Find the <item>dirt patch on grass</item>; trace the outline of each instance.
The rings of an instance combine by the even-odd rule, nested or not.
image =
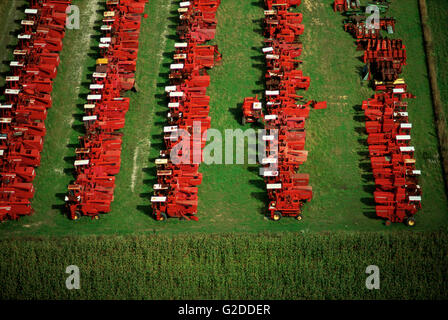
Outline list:
[[[313,1],[309,0],[304,0],[303,3],[303,4],[307,10],[311,12],[312,10],[313,12]]]
[[[134,153],[133,162],[133,169],[131,179],[131,188],[132,192],[134,192],[135,184],[137,173],[138,166],[137,162],[139,151],[140,150],[139,146],[137,146]]]
[[[161,64],[163,59],[163,53],[165,52],[166,42],[168,30],[168,23],[166,23],[164,28],[161,34],[161,44],[159,49],[160,49],[157,55],[159,58],[159,64]],[[165,8],[168,13],[171,9],[172,3],[172,1],[168,1],[168,2],[163,8],[164,10]]]
[[[312,21],[313,25],[322,26],[324,26],[324,23],[318,18],[312,18]]]
[[[37,227],[43,224],[41,223],[43,222],[35,222],[37,223],[28,224],[24,224],[23,227],[26,228]]]

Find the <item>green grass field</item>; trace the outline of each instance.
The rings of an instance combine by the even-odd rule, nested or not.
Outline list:
[[[103,2],[99,0],[89,1],[74,1],[81,9],[81,30],[68,30],[61,57],[62,61],[53,94],[54,106],[50,111],[47,123],[48,132],[36,183],[37,192],[33,204],[36,214],[16,222],[7,222],[0,226],[1,236],[28,235],[129,234],[151,232],[227,232],[359,230],[379,231],[384,229],[382,222],[373,218],[374,214],[370,169],[366,156],[365,137],[359,104],[373,93],[360,79],[357,71],[362,65],[352,39],[342,28],[342,16],[332,12],[329,1],[304,1],[300,9],[304,14],[306,29],[304,37],[304,70],[312,78],[312,86],[306,96],[311,99],[328,100],[328,110],[314,111],[308,123],[307,148],[310,152],[309,160],[300,170],[310,174],[315,193],[313,201],[305,208],[305,219],[301,224],[292,219],[285,219],[277,224],[265,219],[266,195],[257,165],[201,165],[204,180],[200,190],[199,222],[169,221],[163,225],[152,219],[149,199],[155,174],[153,162],[162,146],[161,133],[167,108],[163,93],[175,40],[176,13],[177,2],[152,0],[146,10],[149,16],[143,23],[137,77],[139,92],[130,94],[132,101],[125,128],[121,171],[118,176],[112,212],[96,222],[86,218],[74,224],[63,215],[65,189],[72,178],[74,149],[82,129],[80,117],[96,55],[99,23]],[[241,128],[239,105],[244,97],[262,92],[261,21],[263,10],[260,1],[227,1],[222,3],[218,13],[219,23],[216,40],[224,57],[222,65],[211,71],[212,83],[210,87],[212,127],[222,131],[229,128]],[[416,0],[395,2],[392,12],[399,22],[397,35],[403,38],[408,48],[408,63],[404,75],[417,99],[410,103],[410,116],[414,125],[413,140],[417,150],[418,166],[423,170],[422,187],[424,191],[423,206],[416,230],[435,230],[448,223],[447,202],[443,187],[426,72],[423,46]],[[405,229],[400,224],[388,230]]]
[[[442,101],[444,105],[445,114],[448,114],[448,79],[446,75],[448,71],[448,54],[447,50],[448,46],[448,30],[446,27],[446,23],[448,15],[448,4],[442,0],[427,0],[428,12],[430,25],[434,42],[434,51],[436,60],[439,89],[440,91]]]
[[[67,186],[73,178],[73,159],[78,135],[83,134],[81,117],[95,61],[104,0],[72,0],[81,10],[81,30],[67,30],[58,76],[54,84],[53,107],[49,113],[44,151],[35,184],[37,190],[33,205],[36,215],[0,224],[0,298],[83,299],[127,298],[186,299],[202,298],[345,299],[379,298],[385,299],[426,298],[446,298],[448,202],[445,194],[431,103],[417,0],[395,0],[390,12],[397,20],[397,36],[403,39],[408,49],[408,64],[405,68],[404,77],[417,98],[408,104],[418,165],[422,170],[423,208],[412,231],[401,224],[385,228],[383,222],[374,218],[373,185],[365,144],[364,123],[359,105],[374,92],[360,79],[359,70],[362,65],[352,37],[342,29],[342,16],[332,11],[331,0],[303,0],[299,9],[304,15],[304,71],[313,81],[306,98],[328,101],[328,109],[313,111],[307,123],[307,149],[311,152],[301,172],[310,173],[315,199],[305,207],[303,222],[285,218],[277,223],[265,219],[266,193],[256,165],[201,165],[204,181],[200,188],[199,222],[170,220],[163,224],[152,219],[149,199],[155,179],[154,161],[162,145],[161,134],[167,110],[164,92],[173,50],[177,20],[177,0],[150,0],[146,10],[149,19],[143,20],[137,73],[138,93],[130,93],[131,107],[126,117],[121,171],[118,176],[112,212],[98,220],[83,219],[73,223],[64,214],[64,198]],[[244,98],[263,91],[263,71],[261,21],[263,14],[262,0],[223,0],[218,15],[217,43],[223,56],[223,63],[210,71],[212,83],[210,87],[212,127],[220,130],[242,128],[240,106]],[[25,0],[0,2],[0,57],[8,62]],[[64,289],[66,265],[78,264],[86,275],[82,290],[75,292]],[[379,265],[382,271],[382,290],[372,292],[365,289],[365,267],[371,264]],[[443,26],[443,15],[438,15],[435,19]],[[6,76],[7,66],[3,62],[1,72]],[[433,10],[428,0],[431,15],[441,10]]]

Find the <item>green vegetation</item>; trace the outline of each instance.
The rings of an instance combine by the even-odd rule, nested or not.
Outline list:
[[[439,88],[441,95],[442,102],[444,106],[445,114],[448,114],[448,79],[446,75],[448,72],[448,30],[446,27],[446,23],[448,15],[448,3],[443,0],[426,0],[429,18],[429,23],[432,33],[434,46],[433,51],[434,49]]]
[[[446,70],[447,66],[446,61],[438,61],[436,54],[443,54],[443,48],[447,40],[443,38],[439,39],[440,36],[444,36],[439,27],[433,24],[438,21],[443,24],[443,19],[434,10],[435,5],[431,1],[431,15],[428,14],[428,6],[426,0],[419,0],[420,13],[423,32],[425,42],[426,56],[432,95],[434,115],[439,140],[442,168],[443,166],[445,181],[445,190],[448,190],[448,134],[446,112],[446,103],[443,102],[446,95],[446,83],[441,74]],[[441,12],[447,12],[448,6],[445,6]],[[431,28],[435,30],[435,34],[437,38],[434,38]]]
[[[137,75],[139,91],[128,95],[132,98],[124,134],[121,171],[117,178],[117,186],[111,213],[94,222],[87,218],[75,223],[63,216],[65,189],[72,178],[74,148],[77,144],[77,136],[82,133],[80,117],[97,51],[97,45],[103,0],[75,0],[81,11],[81,30],[71,30],[67,32],[53,95],[54,103],[47,121],[48,132],[36,183],[37,192],[33,204],[37,211],[34,216],[24,218],[17,222],[7,222],[0,226],[1,237],[19,236],[58,235],[124,234],[156,232],[233,232],[357,230],[377,231],[385,229],[381,221],[374,219],[373,188],[366,152],[364,128],[359,105],[373,93],[360,79],[358,72],[362,66],[352,38],[342,28],[342,16],[331,11],[330,0],[319,2],[305,0],[299,9],[304,15],[304,72],[311,76],[312,84],[306,98],[328,101],[329,109],[313,111],[307,126],[307,148],[310,152],[308,161],[300,170],[309,174],[315,193],[313,201],[305,207],[305,219],[299,224],[293,219],[284,219],[277,224],[265,219],[266,197],[262,179],[258,175],[258,165],[201,165],[204,180],[200,190],[199,222],[171,221],[161,224],[152,219],[149,199],[155,179],[154,161],[162,145],[161,134],[167,108],[163,93],[171,61],[177,22],[177,1],[151,0],[147,7],[148,19],[143,20]],[[240,105],[245,97],[263,92],[263,61],[260,50],[262,46],[261,21],[263,14],[262,1],[223,1],[218,13],[219,22],[216,39],[224,58],[222,64],[210,72],[212,80],[208,93],[211,97],[212,127],[223,131],[229,128],[243,128],[240,124]],[[414,124],[413,140],[417,150],[418,166],[423,170],[422,185],[424,192],[423,209],[418,218],[416,230],[435,230],[448,223],[447,199],[444,192],[426,72],[423,46],[416,0],[394,2],[392,13],[397,19],[397,35],[403,38],[408,49],[408,62],[404,75],[412,91],[418,98],[410,102],[410,117]],[[395,225],[387,231],[406,229],[401,225]]]
[[[414,230],[407,230],[403,224],[385,228],[381,222],[373,218],[373,187],[366,151],[364,128],[360,104],[374,92],[359,77],[361,62],[353,40],[342,28],[342,16],[331,11],[331,0],[319,1],[303,0],[299,9],[304,15],[304,73],[310,76],[313,82],[306,98],[328,101],[328,109],[313,111],[307,125],[309,160],[300,170],[310,174],[315,196],[306,208],[303,222],[287,219],[274,223],[264,218],[266,195],[257,165],[201,165],[204,180],[200,190],[199,222],[170,220],[166,223],[155,222],[151,217],[149,198],[155,174],[153,162],[162,146],[161,134],[167,109],[164,91],[171,62],[177,22],[177,0],[151,0],[147,7],[148,19],[143,19],[137,75],[138,93],[130,93],[131,106],[124,132],[121,172],[118,176],[112,212],[98,220],[82,219],[76,223],[68,220],[63,214],[65,190],[72,178],[74,150],[82,130],[81,114],[96,57],[103,0],[72,0],[81,10],[81,30],[67,31],[53,95],[54,105],[49,113],[45,146],[36,182],[35,215],[0,224],[0,299],[337,299],[447,299],[448,204],[444,190],[425,62],[424,50],[416,0],[395,0],[390,12],[397,20],[397,36],[403,38],[408,50],[408,64],[405,69],[404,77],[417,98],[409,106],[418,165],[422,169],[423,207]],[[212,80],[210,88],[212,127],[220,130],[242,128],[240,105],[245,97],[261,93],[263,89],[263,70],[261,20],[263,16],[262,1],[223,0],[218,15],[219,24],[215,41],[223,55],[223,63],[210,72]],[[6,61],[11,55],[15,32],[26,0],[11,0],[0,3],[0,57]],[[434,36],[442,40],[436,51],[444,54],[442,1],[428,0],[430,16],[438,16]],[[81,271],[81,290],[68,291],[65,287],[65,267],[78,264]],[[381,289],[370,291],[365,288],[365,267],[376,264],[381,270]],[[439,76],[443,80],[445,61],[441,58]],[[443,95],[448,85],[440,83]],[[7,72],[7,64],[3,63],[1,72]]]
[[[0,241],[0,282],[2,286],[0,299],[446,299],[448,290],[446,247],[448,243],[448,233],[403,233],[383,234],[366,232],[326,234],[320,233],[291,233],[280,235],[270,233],[255,235],[228,234],[214,235],[199,234],[193,235],[174,235],[84,237],[48,239],[13,239]],[[370,265],[377,265],[380,270],[380,290],[369,290],[365,288],[366,268]],[[65,281],[68,276],[65,271],[69,265],[77,265],[80,269],[80,290],[66,290]]]

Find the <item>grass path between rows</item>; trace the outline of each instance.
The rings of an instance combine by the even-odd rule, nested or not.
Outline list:
[[[446,252],[448,237],[446,232],[411,233],[399,232],[380,235],[376,232],[341,232],[333,234],[311,233],[304,237],[301,233],[288,232],[281,234],[199,234],[80,237],[0,240],[0,281],[2,285],[0,299],[86,300],[151,299],[200,299],[261,299],[301,300],[306,299],[385,299],[390,300],[429,299],[446,299],[448,295],[447,267],[448,259]],[[80,274],[80,290],[70,290],[66,289],[66,268],[71,265],[78,265]],[[370,290],[366,289],[366,268],[370,265],[378,266],[380,273],[380,290]],[[177,311],[169,309],[164,315],[168,315]]]
[[[441,95],[441,99],[444,106],[445,114],[446,116],[448,113],[448,77],[446,76],[448,72],[448,30],[447,26],[448,12],[448,2],[444,0],[426,0],[427,6],[428,7],[429,23],[433,36],[434,52],[434,56],[436,63],[438,82]]]

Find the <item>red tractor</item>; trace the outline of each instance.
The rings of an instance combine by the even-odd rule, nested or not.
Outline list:
[[[282,190],[282,184],[278,184],[270,185],[268,183],[267,188],[272,190],[276,190],[275,197],[270,203],[269,206],[270,215],[271,219],[275,221],[279,221],[283,217],[295,217],[298,221],[302,220],[302,213],[301,209],[304,204],[312,199],[312,186],[296,186],[292,189],[293,188]]]
[[[262,120],[264,116],[263,114],[262,107],[262,103],[258,100],[258,96],[254,97],[248,97],[244,99],[244,102],[242,108],[243,112],[242,121],[243,126],[247,123],[254,123]]]
[[[343,12],[348,11],[348,0],[335,0],[333,6],[335,12]]]
[[[187,220],[193,220],[197,221],[199,219],[195,216],[197,213],[197,208],[198,202],[197,193],[193,198],[191,194],[184,197],[178,198],[179,191],[176,191],[174,195],[160,196],[156,195],[151,197],[151,200],[153,208],[153,212],[154,216],[157,221],[166,221],[168,217],[172,217],[179,218]]]

